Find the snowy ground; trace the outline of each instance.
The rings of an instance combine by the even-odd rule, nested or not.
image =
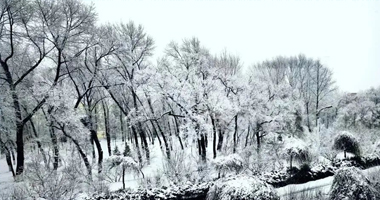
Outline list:
[[[162,176],[164,169],[165,157],[165,153],[160,147],[158,140],[156,140],[155,144],[150,146],[150,164],[143,167],[141,171],[144,173],[145,177],[149,177]],[[14,185],[14,181],[11,173],[9,172],[7,164],[4,157],[0,157],[0,194],[13,186]],[[76,154],[76,150],[72,143],[68,143],[60,145],[60,155],[63,161],[60,164],[59,171],[62,164],[67,163],[71,159],[77,159],[82,162],[81,158]],[[136,189],[141,185],[142,177],[143,176],[130,173],[126,173],[125,178],[126,186],[127,188]],[[103,153],[103,162],[106,162],[109,156],[107,147],[107,143],[105,139],[101,139],[100,142],[102,147]],[[93,167],[92,169],[94,175],[97,174],[97,154],[96,159],[92,159],[92,154],[88,152],[87,153],[88,158]],[[112,150],[113,151],[116,144],[121,154],[124,150],[124,142],[119,140],[111,142]],[[110,191],[114,191],[122,188],[122,184],[121,180],[118,182],[114,182],[109,184]],[[189,160],[193,159],[186,159],[188,155],[196,155],[196,149],[192,148],[187,148],[184,153],[185,157],[182,159]],[[179,145],[175,139],[172,144],[177,148],[176,145]],[[210,152],[207,152],[210,157],[213,155],[210,149]],[[132,151],[134,149],[129,142],[129,144]],[[81,196],[86,196],[86,194],[82,193]],[[145,156],[144,152],[142,151],[142,156]],[[38,153],[37,151],[35,152],[28,152],[31,153]],[[25,161],[27,164],[28,160]]]
[[[326,178],[302,184],[294,184],[279,188],[276,189],[277,193],[283,198],[291,194],[302,193],[303,191],[314,192],[321,192],[326,195],[330,190],[333,179],[333,177],[328,177]],[[155,144],[150,146],[151,157],[151,161],[150,165],[147,165],[142,168],[145,177],[153,177],[160,174],[163,170],[164,154],[160,147],[157,141]],[[0,157],[0,191],[4,191],[11,187],[14,183],[12,175],[9,171],[4,157]],[[126,182],[126,187],[134,189],[138,188],[142,177],[127,173],[125,178]],[[104,161],[109,157],[107,150],[106,140],[102,139],[101,143],[104,153]],[[114,191],[122,188],[122,182],[116,182],[110,184],[110,190]],[[380,166],[364,170],[365,174],[378,170],[380,170]],[[124,148],[124,143],[120,141],[116,143],[121,153],[123,152]],[[61,152],[63,156],[69,155],[70,151],[66,149]],[[115,142],[112,142],[112,151],[115,146]],[[94,174],[96,174],[96,169],[94,169]],[[95,163],[95,159],[93,163],[96,167]],[[207,152],[211,155],[211,153]]]
[[[12,186],[13,182],[13,178],[11,172],[9,172],[8,166],[4,157],[1,157],[0,160],[0,191],[2,191],[6,190],[10,187]]]

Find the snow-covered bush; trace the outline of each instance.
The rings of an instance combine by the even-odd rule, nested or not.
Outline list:
[[[171,151],[171,157],[170,159],[166,159],[163,164],[163,172],[168,179],[168,180],[174,184],[180,184],[188,181],[195,182],[196,171],[196,167],[197,163],[193,162],[193,160],[192,159],[188,159],[190,155],[187,155],[185,151],[181,150]]]
[[[279,198],[272,186],[254,177],[242,176],[235,176],[216,181],[214,185],[210,187],[209,191],[207,195],[207,200],[275,200]]]
[[[344,158],[346,158],[346,154],[347,152],[352,153],[356,156],[360,156],[360,148],[358,140],[355,137],[355,136],[350,133],[346,131],[343,131],[335,137],[333,147],[336,150],[340,150],[344,151]]]
[[[218,173],[219,178],[222,174],[223,177],[226,173],[231,172],[235,172],[237,175],[243,168],[243,159],[237,154],[229,154],[231,155],[224,156],[220,156],[214,159],[212,162],[215,168],[218,172]]]
[[[117,145],[116,145],[113,151],[113,155],[120,156],[121,154],[121,153]]]
[[[79,194],[81,186],[85,181],[85,174],[80,166],[80,160],[70,162],[69,164],[63,167],[58,171],[52,169],[48,169],[41,163],[43,163],[39,157],[35,157],[37,158],[26,163],[25,175],[23,176],[25,185],[24,190],[14,189],[19,192],[22,191],[24,192],[34,199],[55,199],[59,200],[74,199]]]
[[[364,174],[357,168],[353,167],[344,168],[337,171],[334,178],[330,194],[330,200],[340,200],[344,199],[351,200],[375,200],[376,197],[380,197],[378,193],[373,186],[371,186],[370,182]]]
[[[167,200],[190,199],[205,199],[210,186],[208,183],[203,183],[201,184],[184,184],[180,186],[176,186],[174,185],[169,187],[153,188],[149,189],[145,188],[140,188],[136,190],[120,190],[112,192],[108,194],[102,193],[97,193],[93,194],[89,197],[84,198],[87,200],[112,199],[116,199],[118,200],[122,199],[145,200],[152,199]]]
[[[109,169],[115,168],[116,166],[116,170],[121,168],[122,174],[121,176],[123,184],[123,189],[125,189],[125,181],[124,179],[126,170],[127,171],[132,172],[136,174],[142,173],[138,164],[133,158],[129,157],[117,156],[118,155],[113,155],[108,158]]]
[[[289,159],[290,165],[290,169],[292,169],[293,165],[293,159],[301,164],[309,163],[311,160],[311,156],[308,147],[302,140],[296,139],[292,139],[287,142],[285,146],[285,152],[286,156],[288,156],[290,160]]]

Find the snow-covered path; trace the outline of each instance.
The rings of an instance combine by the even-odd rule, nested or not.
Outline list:
[[[322,194],[328,194],[330,190],[333,180],[333,176],[331,176],[319,180],[313,181],[308,182],[303,184],[293,184],[278,188],[276,190],[280,197],[285,197],[288,195],[293,194],[300,193],[304,191],[313,192],[322,192]],[[380,170],[380,166],[376,166],[362,171],[366,175],[377,171]]]

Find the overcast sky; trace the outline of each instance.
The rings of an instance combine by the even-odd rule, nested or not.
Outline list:
[[[138,24],[142,24],[149,35],[155,40],[155,56],[161,56],[164,49],[169,42],[173,40],[180,42],[183,38],[198,37],[203,45],[213,53],[219,53],[225,49],[230,52],[240,56],[246,68],[250,65],[279,55],[288,56],[302,53],[309,57],[318,58],[327,66],[333,70],[335,79],[341,90],[352,92],[367,89],[372,86],[380,86],[380,1],[375,0],[369,1],[286,1],[231,0],[111,0],[84,0],[88,2],[93,2],[97,10],[100,23],[113,22],[127,22],[131,20]]]

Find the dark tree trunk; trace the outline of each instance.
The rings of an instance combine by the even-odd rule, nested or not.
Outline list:
[[[248,142],[250,131],[250,125],[248,125],[248,129],[246,137],[245,146],[246,148],[248,144]]]
[[[14,152],[14,149],[16,149],[14,144],[13,143],[13,148],[11,147],[9,148],[9,152],[10,151],[13,163],[17,162],[16,161],[16,156]]]
[[[95,159],[96,158],[95,147],[94,142],[94,138],[91,136],[90,140],[92,149],[92,158]]]
[[[13,168],[11,157],[11,155],[9,149],[6,149],[5,152],[6,160],[9,170],[10,171],[11,171],[13,177],[14,177],[16,176],[15,172]]]
[[[218,135],[218,139],[217,150],[221,151],[224,137],[224,133],[220,127],[218,134],[219,133]]]
[[[123,190],[125,190],[125,169],[123,166],[122,173],[122,178]]]
[[[159,142],[160,147],[162,150],[163,146],[162,148],[162,142],[158,134],[155,126],[153,120],[150,120],[152,126],[153,134],[153,142],[155,138],[157,138]]]
[[[213,128],[213,158],[216,158],[217,155],[216,150],[216,137],[217,135],[215,120],[214,118],[211,113],[210,116]]]
[[[100,142],[98,138],[97,133],[95,130],[90,130],[92,139],[94,142],[96,146],[98,154],[98,173],[101,173],[102,171],[103,152]]]
[[[139,133],[141,144],[141,145],[144,150],[146,159],[149,164],[150,160],[150,153],[148,144],[147,140],[146,135],[142,127],[142,125],[139,121],[138,125],[138,129],[137,129]]]
[[[177,136],[180,143],[180,144],[182,151],[184,148],[181,137],[180,138],[180,133],[178,121],[177,117],[174,116],[174,120],[176,128],[175,131],[176,129],[176,136]]]
[[[148,163],[150,162],[150,154],[145,132],[143,130],[141,122],[138,122],[137,125],[138,125],[137,130],[139,134],[142,146],[143,150],[144,148],[146,158]],[[132,91],[133,101],[136,112],[138,112],[137,97],[137,95],[133,89]]]
[[[307,126],[310,133],[311,131],[310,116],[309,117],[310,113],[309,108],[309,102],[307,102],[306,104],[306,108],[307,122]]]
[[[201,143],[200,139],[197,139],[198,153],[200,157],[202,153],[201,148]]]
[[[168,142],[160,126],[156,120],[156,124],[158,128],[158,130],[160,133],[163,139],[165,146],[167,157],[169,159],[171,158],[170,149]]]
[[[104,119],[105,132],[107,143],[107,147],[109,156],[111,156],[112,155],[111,140],[110,132],[109,117],[110,116],[109,113],[108,105],[103,101],[102,102],[103,113]],[[123,133],[123,130],[122,131]]]
[[[132,127],[132,131],[134,136],[136,149],[137,150],[138,158],[139,162],[142,163],[142,158],[141,153],[138,142],[138,138],[135,126],[133,125]]]
[[[152,146],[153,144],[154,146],[154,140],[153,135],[150,130],[148,126],[146,129],[146,131],[148,136],[148,140]]]
[[[63,134],[68,138],[72,140],[72,141],[75,145],[77,149],[83,160],[88,172],[88,174],[90,177],[91,179],[92,175],[92,171],[90,163],[86,155],[82,149],[79,144],[79,142],[69,135],[68,135],[64,129],[62,129]]]
[[[172,133],[169,119],[168,122],[168,129],[170,134],[169,141],[170,146],[170,150],[173,151],[173,146]]]
[[[257,143],[257,149],[256,150],[258,155],[260,155],[261,141],[260,132],[261,131],[257,130],[255,132]]]
[[[122,137],[122,142],[125,142],[126,138],[125,130],[124,129],[123,114],[121,110],[120,111],[119,119],[120,121],[120,125]]]
[[[234,143],[233,148],[233,153],[236,153],[237,139],[237,132],[238,128],[237,123],[238,117],[236,114],[235,119],[235,129],[233,137],[233,145]]]
[[[201,151],[201,157],[203,162],[206,162],[206,138],[205,140],[206,136],[202,134],[201,137],[200,143]]]
[[[317,84],[316,91],[317,89],[316,94],[316,108],[315,112],[316,112],[315,126],[318,126],[319,112],[320,112],[319,109],[320,93],[321,88],[319,87],[321,87],[320,78],[320,68],[318,65],[317,70]]]
[[[24,125],[19,123],[17,123],[16,130],[16,136],[17,154],[17,160],[16,171],[16,175],[20,175],[23,173],[24,167],[24,148],[23,137],[23,133]]]
[[[167,156],[167,157],[169,160],[171,156],[170,155],[170,147],[164,133],[161,128],[161,127],[158,122],[157,120],[154,120],[158,130],[158,133],[159,131],[164,142]],[[151,101],[147,94],[145,94],[148,100],[146,101],[148,101],[148,105],[152,114],[153,114],[154,116],[155,112],[151,103]]]

